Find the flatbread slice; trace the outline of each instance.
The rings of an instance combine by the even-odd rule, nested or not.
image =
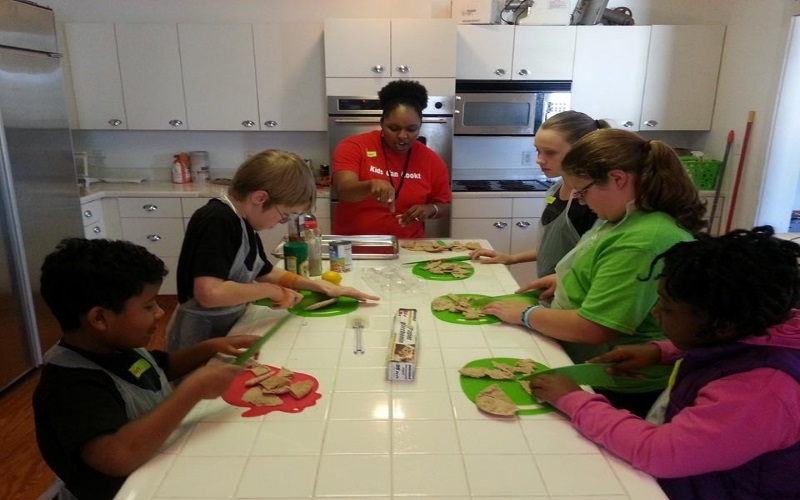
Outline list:
[[[297,399],[301,399],[307,395],[311,390],[313,386],[313,380],[304,380],[290,384],[289,388],[289,392],[293,397]]]
[[[495,384],[489,386],[477,394],[475,401],[477,406],[480,410],[493,415],[502,416],[515,416],[518,408],[508,395],[507,395]]]
[[[266,394],[262,392],[262,389],[259,385],[248,390],[243,394],[242,399],[245,402],[253,404],[257,406],[280,406],[283,402],[280,397],[273,394]]]

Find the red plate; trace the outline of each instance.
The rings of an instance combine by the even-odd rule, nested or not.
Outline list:
[[[301,399],[297,399],[289,393],[278,395],[284,403],[274,406],[259,406],[243,401],[242,396],[251,387],[245,387],[245,382],[257,376],[247,369],[235,378],[228,390],[222,396],[223,400],[234,406],[249,408],[242,416],[249,417],[261,416],[274,411],[280,411],[288,413],[298,413],[311,406],[315,405],[317,400],[322,397],[317,391],[320,383],[313,376],[299,372],[293,372],[292,381],[297,382],[310,380],[314,383],[309,393]],[[273,366],[265,365],[275,373],[279,368]]]

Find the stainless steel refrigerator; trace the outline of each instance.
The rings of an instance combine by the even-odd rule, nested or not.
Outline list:
[[[40,268],[44,258],[63,237],[83,235],[79,199],[63,85],[61,61],[57,48],[53,11],[26,1],[0,0],[0,391],[42,362],[42,353],[58,340],[58,326],[41,298],[39,291]],[[81,284],[75,283],[76,293],[80,293]]]

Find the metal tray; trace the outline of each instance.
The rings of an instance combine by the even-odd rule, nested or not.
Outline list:
[[[333,241],[344,240],[352,242],[352,257],[356,260],[362,259],[367,260],[379,259],[383,260],[396,259],[399,255],[399,246],[397,238],[392,235],[358,235],[352,236],[330,235],[322,235],[322,259],[329,259],[329,243]],[[285,237],[284,240],[270,253],[275,257],[283,259],[283,246],[286,241]]]

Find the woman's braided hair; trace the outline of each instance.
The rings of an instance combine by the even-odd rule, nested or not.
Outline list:
[[[678,243],[655,258],[650,269],[651,277],[658,261],[663,261],[663,269],[657,277],[663,279],[665,292],[673,299],[691,306],[707,315],[711,331],[726,323],[736,330],[736,339],[752,335],[764,335],[768,327],[784,322],[792,309],[800,306],[800,269],[798,262],[800,247],[797,243],[775,238],[772,226],[761,226],[748,230],[737,230],[719,237],[699,235],[696,241]]]

